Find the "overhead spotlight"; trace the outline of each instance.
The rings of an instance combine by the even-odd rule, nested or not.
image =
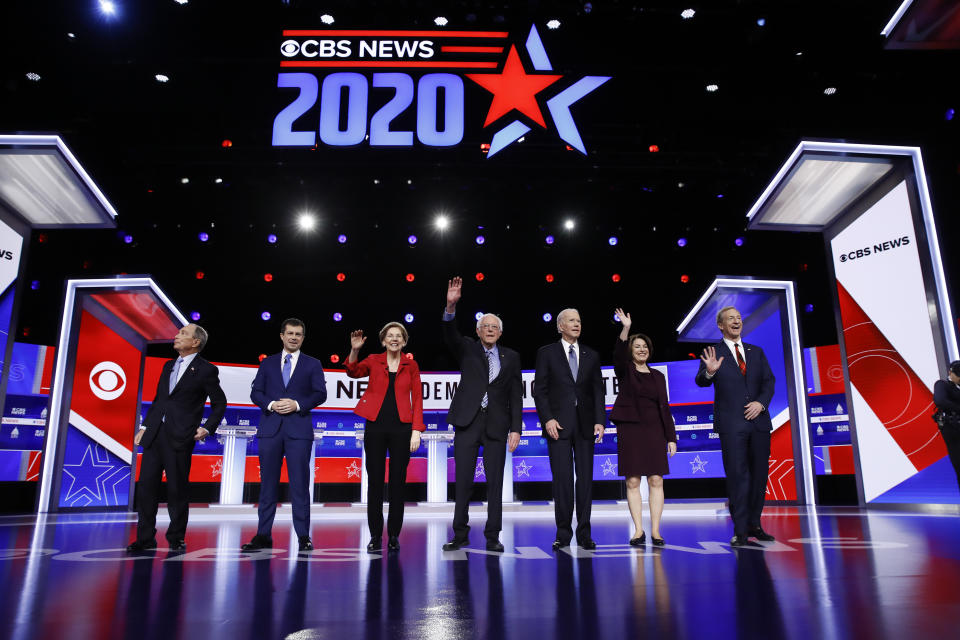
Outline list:
[[[334,19],[332,15],[328,14],[324,14],[322,15],[321,15],[320,19],[323,24],[329,25],[334,23]]]
[[[812,313],[814,310],[814,305],[812,304],[806,304],[805,307],[805,312],[808,313]]]
[[[205,278],[205,273],[202,271],[197,271],[195,274],[195,278],[199,280],[201,280]]]
[[[340,356],[337,354],[332,354],[331,356],[330,354],[330,359],[331,363],[336,364],[340,362]]]
[[[802,56],[803,54],[803,52],[801,51],[797,51],[795,54],[795,56]]]
[[[339,312],[337,312],[333,314],[333,321],[338,322],[342,321],[342,314]]]
[[[40,81],[42,77],[38,74],[34,72],[29,72],[27,73],[26,74],[26,78],[31,81],[36,82]]]
[[[545,280],[547,283],[551,283],[555,281],[555,276],[551,273],[549,273],[545,275]]]
[[[269,283],[273,281],[274,277],[271,273],[265,273],[263,277],[264,281]]]
[[[484,281],[485,277],[484,273],[478,271],[475,275],[475,279],[479,282],[480,282]]]
[[[198,238],[201,242],[206,243],[209,239],[209,234],[206,232],[201,232],[198,234]]]
[[[127,244],[131,244],[133,241],[133,236],[131,235],[125,235],[123,239],[124,243]]]
[[[544,313],[542,316],[543,321],[546,322],[550,322],[552,319],[552,314],[548,313]]]
[[[737,237],[734,242],[736,247],[737,246],[742,246],[744,243],[744,238],[742,237]]]
[[[189,0],[174,0],[177,4],[182,5],[183,5],[187,4]]]
[[[115,3],[111,0],[99,0],[99,7],[101,12],[106,15],[114,15],[116,12],[116,7]]]
[[[410,323],[414,322],[414,315],[411,313],[407,313],[404,317],[405,322]]]
[[[448,20],[444,17],[443,16],[439,16],[434,19],[434,23],[438,26],[445,26],[448,24]]]
[[[648,150],[651,153],[658,153],[660,150],[659,146],[655,144],[651,145],[649,145]]]
[[[575,222],[571,219],[567,219],[564,223],[564,227],[566,230],[570,230],[574,229],[575,225]]]
[[[554,240],[554,236],[548,234],[545,238],[545,244],[550,245],[554,244],[555,238]]]
[[[271,244],[275,244],[276,243],[278,238],[277,238],[276,234],[269,234],[267,237],[267,242]]]
[[[408,244],[412,246],[417,244],[418,239],[416,235],[410,234],[407,239]]]
[[[181,184],[185,184],[183,185],[189,184],[190,180],[188,179],[190,178],[184,177],[182,178],[181,179]]]
[[[258,361],[262,362],[267,356],[268,355],[264,353],[260,353],[258,357]]]
[[[680,247],[685,247],[687,244],[687,239],[683,237],[677,239],[677,245]]]
[[[415,274],[413,273],[407,273],[405,277],[406,281],[409,282],[414,282],[415,280]]]
[[[616,236],[612,236],[608,238],[608,244],[611,246],[616,246],[618,243],[618,239]]]
[[[435,225],[438,229],[442,231],[448,228],[449,224],[449,220],[447,216],[442,214],[437,216],[435,220]]]
[[[344,234],[340,234],[337,239],[339,244],[345,244],[347,241],[347,236]]]
[[[619,314],[615,313],[614,312],[613,317],[614,322],[620,322],[620,318]]]
[[[681,11],[681,17],[684,19],[690,19],[694,17],[696,13],[695,9],[689,8]]]
[[[340,272],[336,274],[336,280],[339,282],[344,282],[346,278],[346,274],[342,272]]]
[[[519,143],[523,143],[525,140],[525,136],[521,136],[521,137],[517,139],[518,144]]]
[[[374,179],[373,182],[375,185],[379,185],[380,184],[380,180],[378,179]]]
[[[837,88],[835,87],[828,87],[824,89],[824,94],[827,95],[833,95],[837,92]]]
[[[547,28],[552,30],[555,29],[559,28],[561,25],[560,21],[556,19],[550,19],[546,24]]]
[[[954,108],[950,108],[946,110],[945,115],[945,120],[950,121],[952,121],[955,115],[955,110]]]
[[[412,185],[412,179],[407,179],[406,184],[408,185]]]
[[[689,283],[690,278],[687,274],[683,274],[680,278],[681,283],[685,283],[683,284]]]
[[[705,87],[707,92],[714,92],[718,91],[719,88],[717,84],[709,84]]]
[[[477,235],[479,236],[476,236],[475,241],[477,245],[483,245],[485,242],[485,236],[481,235]]]
[[[31,290],[38,290],[40,287],[40,282],[37,280],[32,280],[30,286]]]
[[[162,74],[156,74],[155,76],[155,80],[160,83],[165,83],[169,82],[170,79],[168,75]]]
[[[490,148],[490,144],[488,143],[481,143],[480,147],[482,152],[482,153],[486,154],[489,152]]]
[[[76,34],[72,32],[69,32],[65,35],[67,35],[68,39],[73,40],[77,39],[76,38]]]
[[[191,320],[195,322],[200,320],[201,316],[201,314],[197,311],[192,311],[190,315],[191,319]]]
[[[221,143],[222,148],[231,148],[233,145],[232,140],[228,139],[224,139]]]
[[[766,22],[765,18],[759,18],[756,20],[756,24],[761,27],[765,26]]]
[[[478,311],[479,312],[476,312],[474,318],[478,321],[482,318],[484,314],[483,313]]]
[[[311,231],[315,228],[316,224],[316,217],[309,213],[300,214],[297,220],[297,224],[302,231]]]
[[[588,14],[592,12],[593,7],[592,3],[588,2],[583,5],[584,13]]]
[[[271,313],[268,311],[263,311],[260,316],[263,321],[269,321],[271,317]]]
[[[724,198],[724,194],[721,193],[716,195],[717,198],[720,199]]]
[[[611,275],[611,278],[612,282],[617,283],[621,281],[621,276],[619,273],[615,273]]]

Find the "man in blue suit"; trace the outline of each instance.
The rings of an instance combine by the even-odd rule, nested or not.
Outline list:
[[[736,308],[728,305],[717,313],[717,325],[722,333],[722,341],[705,348],[695,382],[702,387],[714,385],[714,429],[720,436],[722,457],[735,535],[731,541],[732,546],[746,546],[749,537],[772,542],[775,538],[762,529],[760,519],[765,499],[772,423],[768,408],[774,393],[775,380],[765,355],[760,347],[741,342],[742,318]]]
[[[298,537],[300,551],[313,550],[309,522],[313,471],[310,466],[314,435],[310,412],[326,400],[327,394],[321,362],[299,351],[305,336],[305,323],[295,318],[284,320],[281,329],[282,353],[267,357],[262,361],[252,384],[251,399],[262,411],[257,433],[259,453],[261,488],[258,509],[259,520],[257,533],[250,542],[241,546],[245,552],[272,547],[271,531],[277,507],[282,461],[286,457],[294,527]]]

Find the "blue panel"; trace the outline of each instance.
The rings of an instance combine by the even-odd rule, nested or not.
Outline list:
[[[945,457],[915,474],[906,480],[874,499],[870,503],[956,504],[960,504],[960,488],[958,488],[958,478],[948,457]]]
[[[13,303],[16,289],[18,282],[15,280],[0,297],[0,370],[3,370],[6,347],[9,337]]]
[[[777,294],[769,291],[733,291],[725,288],[715,292],[699,311],[693,322],[691,322],[677,338],[682,341],[693,341],[712,342],[720,339],[720,333],[717,327],[716,314],[723,308],[727,306],[735,306],[740,313],[745,323],[750,316]],[[744,281],[746,287],[750,281]]]
[[[14,342],[7,392],[8,398],[11,394],[18,395],[30,395],[34,393],[34,382],[40,369],[43,365],[43,355],[45,347],[37,345]]]
[[[22,451],[0,450],[0,482],[5,481],[17,481],[21,480],[20,473],[24,452]]]
[[[130,465],[101,446],[70,424],[67,428],[59,507],[91,508],[125,506],[129,503]]]

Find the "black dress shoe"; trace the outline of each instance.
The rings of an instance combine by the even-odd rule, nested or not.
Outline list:
[[[486,543],[486,550],[496,552],[504,552],[504,545],[497,539],[488,539]]]
[[[775,537],[766,532],[760,527],[756,527],[748,530],[748,537],[752,537],[758,540],[768,542],[775,541]]]
[[[145,540],[135,540],[126,547],[126,552],[139,552],[156,548],[158,543],[153,539],[149,539]]]
[[[443,551],[453,551],[458,550],[462,547],[468,544],[468,539],[462,539],[454,538],[442,546]]]
[[[312,551],[314,548],[311,538],[308,536],[299,536],[298,541],[299,551]]]
[[[581,548],[587,550],[595,550],[597,546],[595,542],[591,539],[588,539],[583,542],[578,543]]]
[[[662,538],[656,538],[658,537],[651,536],[651,541],[654,546],[661,547],[665,546],[665,540]]]
[[[170,551],[186,551],[186,545],[184,539],[174,540],[168,542],[168,547]]]
[[[366,547],[367,553],[375,553],[381,551],[382,547],[382,538],[378,538],[371,539],[371,540]]]
[[[388,546],[388,551],[393,552],[397,552],[400,548],[399,541],[397,536],[389,536],[388,541],[387,548]]]
[[[629,542],[630,546],[639,547],[645,546],[646,542],[646,535],[644,531],[639,537],[631,539]]]
[[[263,549],[272,548],[272,538],[265,536],[255,535],[250,542],[242,545],[241,550],[247,552],[257,551]]]
[[[556,551],[564,547],[569,546],[569,541],[563,542],[558,539],[552,543],[552,551]]]
[[[749,545],[748,537],[745,535],[736,535],[732,538],[730,543],[731,547],[740,547]]]

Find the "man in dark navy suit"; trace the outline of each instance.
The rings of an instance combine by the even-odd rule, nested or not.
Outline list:
[[[497,343],[502,334],[502,321],[494,314],[484,314],[477,322],[477,340],[460,335],[455,326],[456,305],[462,294],[462,278],[456,277],[449,281],[442,327],[444,341],[460,366],[461,378],[447,415],[447,421],[455,426],[454,451],[456,468],[455,507],[453,522],[454,538],[442,546],[445,551],[456,550],[468,543],[469,498],[473,488],[478,449],[482,446],[487,489],[488,513],[484,531],[487,550],[501,552],[505,549],[499,539],[502,523],[502,489],[506,450],[513,452],[519,443],[522,427],[522,391],[520,359],[517,352]]]
[[[564,309],[557,317],[557,328],[562,340],[540,348],[537,355],[533,395],[539,419],[547,438],[557,530],[553,550],[568,546],[573,535],[572,518],[575,501],[577,518],[576,542],[584,549],[595,550],[596,544],[591,537],[590,517],[591,513],[594,448],[595,443],[602,440],[606,422],[604,389],[598,352],[577,342],[581,332],[581,320],[577,309]],[[574,487],[574,465],[576,469],[576,479]]]
[[[736,308],[728,305],[717,313],[717,325],[722,333],[722,341],[705,348],[695,380],[700,387],[715,386],[714,429],[720,436],[722,456],[735,535],[731,542],[732,546],[746,546],[749,537],[771,542],[775,538],[762,529],[760,519],[766,492],[772,423],[768,408],[774,393],[775,379],[761,347],[741,342],[742,318]]]
[[[154,400],[135,438],[135,444],[144,446],[137,492],[138,517],[137,538],[126,549],[132,552],[155,548],[156,519],[160,487],[164,470],[167,477],[167,500],[170,522],[166,534],[170,550],[181,551],[186,548],[184,539],[189,513],[188,481],[195,442],[215,432],[226,410],[226,397],[220,385],[218,368],[198,355],[208,340],[207,331],[195,324],[189,324],[180,329],[172,344],[179,357],[164,363]],[[207,397],[211,402],[211,413],[205,424],[200,425]]]
[[[281,326],[282,352],[265,358],[261,363],[251,387],[251,399],[262,411],[257,433],[260,465],[261,487],[258,509],[258,531],[250,542],[241,546],[244,552],[273,547],[271,532],[277,506],[282,462],[286,458],[294,525],[300,551],[313,550],[310,534],[310,508],[313,471],[309,466],[314,445],[314,434],[310,412],[326,400],[327,394],[323,370],[320,361],[299,351],[305,336],[305,324],[297,318],[289,318]]]

